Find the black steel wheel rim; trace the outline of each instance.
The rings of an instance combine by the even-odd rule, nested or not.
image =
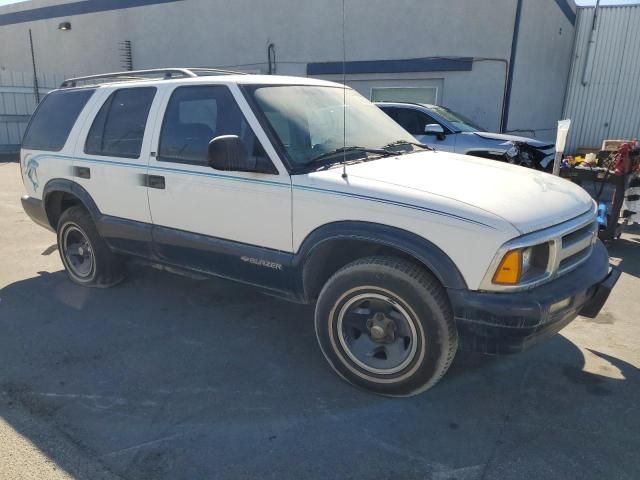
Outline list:
[[[95,262],[94,254],[89,240],[83,231],[72,225],[66,228],[63,235],[62,242],[63,253],[67,267],[70,269],[71,273],[77,277],[84,279],[89,277],[93,274]]]
[[[337,324],[337,332],[340,343],[348,357],[361,368],[372,373],[382,375],[389,375],[397,373],[407,367],[417,354],[417,335],[415,325],[407,309],[388,296],[376,293],[370,292],[355,295],[346,300],[338,311]]]

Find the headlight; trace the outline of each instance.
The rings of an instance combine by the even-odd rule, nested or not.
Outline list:
[[[523,277],[528,272],[529,272],[532,266],[533,254],[533,248],[529,248],[523,249],[521,254],[522,256],[522,271]]]
[[[503,285],[514,286],[525,281],[534,280],[537,276],[544,275],[547,269],[549,261],[549,243],[544,243],[533,247],[520,248],[508,251],[504,256],[497,269],[493,277],[493,283],[497,285]]]

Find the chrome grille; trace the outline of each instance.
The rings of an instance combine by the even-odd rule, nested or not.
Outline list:
[[[566,273],[579,265],[583,262],[590,256],[597,234],[598,223],[592,219],[588,219],[586,223],[563,235],[559,243],[559,247],[557,262],[557,273],[560,275]]]

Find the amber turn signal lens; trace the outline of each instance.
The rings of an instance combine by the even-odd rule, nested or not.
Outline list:
[[[521,250],[512,250],[505,255],[498,268],[493,278],[493,283],[503,285],[515,285],[519,282],[521,274],[522,258],[522,254]]]

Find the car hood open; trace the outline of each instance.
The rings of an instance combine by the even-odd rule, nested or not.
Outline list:
[[[541,172],[496,161],[445,152],[419,152],[396,157],[385,158],[347,166],[348,177],[356,181],[360,188],[367,188],[379,195],[388,196],[401,195],[404,201],[427,205],[431,202],[437,202],[439,198],[454,202],[461,207],[467,205],[470,212],[479,209],[501,218],[524,234],[552,226],[576,217],[594,208],[593,200],[585,190],[566,180]],[[337,168],[317,174],[339,176]]]

